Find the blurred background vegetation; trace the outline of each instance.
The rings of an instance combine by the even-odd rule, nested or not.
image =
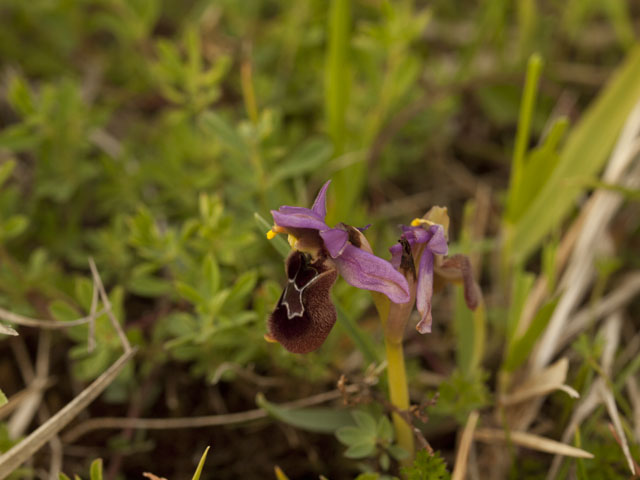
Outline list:
[[[27,316],[65,322],[88,314],[93,299],[88,257],[94,258],[118,318],[138,352],[119,377],[77,421],[104,416],[157,418],[223,414],[254,409],[258,392],[275,402],[286,402],[333,389],[341,374],[360,378],[373,360],[360,353],[358,341],[372,344],[378,354],[381,337],[368,295],[339,281],[334,290],[343,317],[325,345],[316,353],[299,357],[263,340],[266,319],[280,294],[283,277],[282,255],[263,237],[266,229],[254,214],[270,222],[269,210],[284,204],[309,206],[320,186],[331,177],[328,223],[373,224],[367,235],[382,258],[399,235],[396,226],[424,213],[431,205],[447,205],[452,221],[452,250],[487,260],[478,274],[487,300],[486,340],[460,333],[474,320],[461,311],[461,292],[448,289],[434,304],[434,334],[423,336],[408,332],[407,350],[412,396],[417,404],[436,396],[424,434],[452,468],[457,432],[473,409],[494,407],[499,372],[521,367],[531,347],[506,346],[534,275],[545,272],[579,200],[590,192],[625,119],[640,96],[637,36],[640,5],[622,0],[488,0],[482,1],[274,0],[2,0],[0,7],[0,307]],[[206,446],[212,445],[202,478],[272,478],[276,463],[292,478],[354,478],[360,469],[334,436],[305,432],[280,421],[264,419],[240,425],[178,430],[96,430],[64,447],[64,472],[84,474],[94,457],[104,457],[106,478],[137,478],[147,470],[169,478],[189,478]],[[43,401],[55,413],[119,357],[121,346],[105,314],[96,322],[96,350],[88,353],[86,324],[54,333],[48,351],[51,382]],[[615,276],[640,267],[637,196],[627,191],[616,253],[602,261],[591,301],[605,294]],[[602,422],[595,421],[582,432],[582,448],[598,453],[597,460],[565,464],[565,476],[577,469],[592,478],[614,478],[627,472],[624,456]],[[9,397],[25,388],[19,352],[35,361],[43,347],[41,330],[21,327],[19,337],[1,340],[0,387]],[[374,450],[365,450],[365,466],[385,472],[394,453],[381,407],[374,402],[356,423],[365,427],[374,421]],[[591,384],[601,349],[593,331],[573,350],[569,382],[579,391]],[[509,452],[511,478],[540,478],[550,467],[547,455]],[[563,394],[553,394],[544,409],[557,438],[564,429],[575,403]],[[38,424],[37,417],[18,431],[0,423],[0,447],[3,451]],[[50,454],[45,446],[20,475],[35,475],[47,468]],[[621,63],[619,79],[599,106],[591,108]],[[483,231],[474,233],[470,225],[480,210],[486,217]],[[526,84],[533,91],[530,104],[522,100]],[[575,133],[574,151],[561,150]],[[564,174],[575,179],[568,186],[557,181]],[[524,157],[536,166],[527,172]],[[556,202],[555,193],[571,191]]]

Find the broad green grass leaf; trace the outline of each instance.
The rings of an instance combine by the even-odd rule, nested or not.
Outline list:
[[[0,407],[8,403],[8,400],[6,396],[2,390],[0,390]]]
[[[513,281],[511,298],[507,321],[507,338],[510,343],[513,339],[513,336],[517,329],[523,307],[535,280],[535,276],[525,271],[520,270],[515,273]]]
[[[571,132],[561,152],[558,163],[551,176],[522,217],[514,226],[510,241],[511,259],[517,263],[525,261],[540,245],[544,238],[566,218],[573,208],[575,200],[584,189],[575,183],[577,179],[595,175],[603,167],[624,123],[640,96],[640,44],[630,50],[626,59],[611,79],[608,84]]]
[[[529,327],[522,337],[514,339],[510,344],[504,367],[507,371],[513,371],[524,363],[536,342],[546,327],[557,304],[557,300],[554,300],[544,305],[537,313]]]
[[[348,410],[339,410],[328,408],[303,408],[297,409],[283,408],[267,401],[263,394],[259,393],[256,397],[256,403],[267,411],[273,417],[288,424],[301,429],[321,433],[334,433],[338,428],[355,424],[352,416]]]
[[[562,138],[568,126],[568,120],[564,117],[560,117],[552,126],[549,133],[542,144],[529,153],[524,164],[522,177],[524,181],[520,182],[518,189],[511,198],[507,210],[507,219],[512,222],[516,222],[531,203],[551,175],[559,159],[557,148],[559,142]]]

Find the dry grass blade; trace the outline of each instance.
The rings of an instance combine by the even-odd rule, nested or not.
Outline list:
[[[609,315],[613,312],[623,307],[635,298],[640,292],[640,272],[635,271],[628,274],[612,289],[611,293],[602,299],[594,306],[590,306],[574,315],[571,322],[568,324],[559,341],[558,349],[563,348],[569,344],[574,337],[598,319]]]
[[[126,353],[132,348],[118,320],[115,316],[112,310],[111,304],[93,259],[89,257],[89,265],[93,276],[94,284],[97,288],[101,299],[113,326],[117,333]]]
[[[539,396],[548,394],[556,390],[560,390],[564,391],[573,398],[579,398],[579,393],[565,383],[569,366],[568,358],[563,357],[551,366],[530,376],[525,382],[517,387],[514,392],[504,396],[501,400],[502,405],[512,405]]]
[[[595,409],[601,404],[603,398],[601,392],[606,383],[605,378],[599,377],[593,383],[588,392],[573,412],[572,416],[561,438],[562,442],[568,442],[574,435],[579,425],[590,416]],[[621,313],[617,312],[609,316],[600,330],[600,334],[604,337],[606,343],[601,356],[601,371],[608,377],[610,376],[615,355],[619,344],[622,321]],[[556,456],[553,460],[547,475],[547,480],[551,480],[555,478],[560,467],[561,460],[561,456]]]
[[[566,272],[562,280],[562,286],[566,289],[539,343],[531,363],[534,370],[539,369],[547,365],[556,352],[564,330],[569,323],[570,315],[583,297],[593,275],[593,261],[598,244],[602,241],[603,234],[623,200],[622,196],[616,192],[598,190],[594,193],[591,207],[580,232]],[[640,184],[640,169],[632,167],[637,156],[636,139],[640,130],[640,103],[638,103],[629,116],[602,178],[606,182],[632,188]]]
[[[35,369],[34,369],[22,337],[12,342],[12,347],[16,357],[25,384],[34,386],[29,396],[23,400],[7,424],[8,431],[11,438],[17,438],[23,435],[32,421],[41,404],[44,393],[44,386],[48,382],[49,368],[49,362],[51,343],[51,332],[46,330],[39,333],[38,349]]]
[[[52,379],[48,379],[42,384],[39,380],[31,383],[28,387],[16,393],[9,398],[7,403],[0,408],[0,420],[4,419],[10,414],[27,398],[31,395],[34,390],[41,389],[47,389],[54,383]]]
[[[17,336],[18,332],[12,328],[6,325],[0,323],[0,334],[8,335],[13,336]]]
[[[21,442],[10,449],[0,457],[0,480],[5,478],[31,456],[63,428],[95,399],[115,379],[135,353],[135,348],[126,352],[99,377],[63,408]]]
[[[454,480],[461,480],[466,479],[467,465],[469,453],[479,416],[478,411],[472,411],[468,418],[461,439],[457,454],[454,468],[451,479]]]
[[[46,320],[36,319],[20,315],[0,308],[0,318],[7,321],[18,325],[52,330],[68,328],[92,322],[94,319],[107,312],[107,309],[103,309],[93,314],[74,320],[66,322],[61,322]],[[16,331],[5,325],[1,326],[9,329],[16,333],[6,333],[10,335],[19,335]]]
[[[613,425],[617,434],[622,449],[632,475],[635,475],[635,470],[634,461],[631,455],[628,442],[622,424],[613,393],[606,383],[602,382],[600,385],[600,393],[603,399],[609,415],[613,422]]]
[[[578,458],[594,458],[593,454],[581,449],[547,438],[525,432],[513,431],[508,434],[502,429],[477,429],[474,435],[476,440],[492,444],[499,442],[509,442],[519,446],[547,453],[568,456]]]
[[[626,384],[627,390],[630,398],[633,410],[634,434],[636,442],[640,442],[640,390],[638,386],[637,380],[632,376],[627,379]]]
[[[266,410],[260,408],[242,412],[227,414],[193,417],[163,418],[132,418],[110,417],[94,418],[81,423],[64,434],[62,439],[66,443],[72,443],[84,434],[97,429],[123,429],[127,428],[144,429],[173,429],[196,428],[235,424],[261,419],[270,416]],[[279,408],[301,408],[315,405],[343,397],[343,391],[337,389],[290,402],[278,404]],[[353,385],[354,389],[348,388],[350,392],[358,388]]]

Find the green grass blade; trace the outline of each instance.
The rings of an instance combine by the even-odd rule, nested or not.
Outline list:
[[[626,59],[601,93],[570,134],[564,147],[561,152],[559,162],[551,176],[530,206],[516,224],[511,237],[511,260],[517,263],[524,261],[538,248],[545,237],[564,220],[571,211],[577,198],[583,190],[578,183],[578,179],[595,175],[603,166],[630,112],[640,97],[640,45],[636,45],[629,53]]]
[[[351,317],[334,298],[333,302],[336,308],[338,316],[337,325],[342,328],[362,354],[368,363],[380,363],[381,359],[369,335],[364,332]]]
[[[286,240],[280,235],[279,235],[270,240],[269,240],[271,245],[281,254],[283,258],[287,257],[291,250],[291,249]],[[254,217],[258,229],[264,236],[268,230],[270,230],[273,225],[267,222],[259,213],[255,212]]]
[[[199,480],[202,473],[205,461],[210,447],[208,446],[207,446],[199,462],[197,469],[192,478],[192,480]]]
[[[349,66],[348,57],[350,38],[351,8],[351,0],[331,0],[329,12],[328,39],[328,47],[326,63],[326,109],[329,133],[334,143],[334,149],[337,156],[344,152],[345,140],[345,117],[349,93]]]
[[[518,125],[515,142],[510,181],[508,208],[509,212],[513,210],[515,206],[515,201],[522,186],[525,163],[525,157],[530,137],[531,127],[540,76],[542,68],[542,59],[537,53],[530,57],[528,64],[524,90],[520,109]]]

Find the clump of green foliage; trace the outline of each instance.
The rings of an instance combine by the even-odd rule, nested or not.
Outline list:
[[[413,400],[438,397],[422,411],[429,416],[424,432],[437,425],[451,434],[463,427],[471,411],[501,415],[501,399],[529,359],[555,311],[560,296],[558,264],[563,233],[576,216],[576,204],[596,187],[622,193],[628,215],[615,234],[618,249],[601,262],[589,302],[595,305],[625,273],[638,268],[635,193],[597,178],[635,101],[640,97],[640,55],[634,30],[640,11],[620,0],[487,2],[314,0],[281,2],[272,0],[167,2],[152,0],[3,0],[0,5],[0,307],[21,315],[64,323],[89,314],[94,297],[88,258],[94,259],[106,286],[112,309],[138,353],[87,414],[94,417],[131,415],[157,418],[236,413],[258,406],[279,422],[159,434],[145,430],[96,432],[86,446],[110,447],[128,478],[137,464],[157,460],[170,479],[193,472],[192,454],[205,442],[225,451],[211,460],[221,478],[271,475],[274,463],[300,475],[325,473],[339,479],[360,474],[362,479],[392,475],[404,459],[389,429],[388,413],[375,398],[359,399],[376,405],[369,410],[283,408],[278,404],[332,389],[341,373],[357,379],[381,359],[380,332],[371,322],[370,296],[339,282],[334,289],[339,325],[319,352],[297,357],[263,340],[265,321],[281,292],[283,245],[265,241],[265,219],[278,205],[308,205],[319,184],[333,178],[327,223],[375,224],[367,234],[378,255],[397,240],[395,225],[422,214],[433,204],[448,205],[452,219],[451,250],[495,261],[478,272],[487,302],[476,315],[466,310],[460,289],[445,292],[434,306],[434,333],[429,337],[408,336],[406,352]],[[87,349],[88,325],[79,325],[53,334],[49,374],[60,380],[42,402],[56,412],[119,357],[122,347],[105,313],[95,323],[96,349]],[[598,460],[564,460],[560,473],[575,468],[585,479],[625,471],[625,458],[609,432],[603,407],[581,429],[581,448],[596,453]],[[592,327],[567,352],[570,362],[567,383],[584,395],[602,372],[599,364],[603,346]],[[16,349],[38,355],[39,330],[17,326],[20,334],[11,350],[2,336],[3,390],[10,397],[29,385],[19,373]],[[628,432],[634,406],[625,395],[625,383],[640,367],[627,353],[608,378]],[[412,479],[448,478],[443,458],[421,452],[403,474]],[[554,439],[561,436],[576,402],[554,393],[548,403]],[[519,452],[509,466],[515,479],[548,471],[550,461]],[[527,326],[519,323],[538,277],[547,278],[547,297]],[[64,471],[86,471],[87,461],[66,455]],[[17,442],[0,420],[0,450],[5,451]],[[437,435],[431,440],[449,462],[452,446]],[[488,211],[487,229],[478,237],[474,221]],[[33,466],[46,465],[47,454],[37,454]],[[136,446],[131,457],[123,456],[121,445]],[[180,461],[162,454],[177,447]]]

